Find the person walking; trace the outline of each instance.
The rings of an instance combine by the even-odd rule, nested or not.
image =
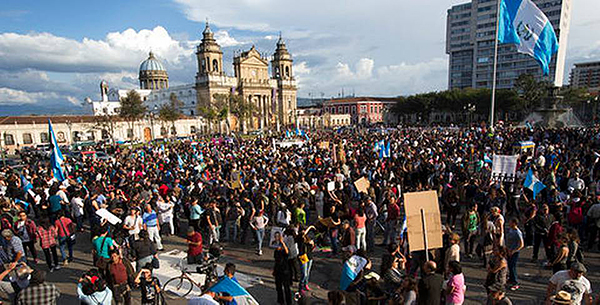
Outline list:
[[[46,217],[40,221],[40,225],[37,228],[37,232],[41,247],[44,253],[46,262],[48,266],[50,272],[61,269],[58,263],[57,246],[56,240],[57,234],[57,230],[55,226],[50,224],[50,222]]]
[[[29,251],[29,255],[33,258],[34,264],[37,264],[37,252],[35,247],[35,243],[37,240],[37,227],[34,221],[28,218],[26,211],[20,211],[18,214],[19,219],[15,222],[14,226],[13,226],[17,235],[21,240],[25,251]]]
[[[64,266],[66,266],[73,261],[73,246],[76,240],[75,229],[76,231],[76,226],[71,219],[65,216],[64,215],[63,211],[59,211],[57,220],[55,222],[55,227],[57,228],[58,236],[59,247]],[[64,248],[68,248],[68,258],[65,252],[67,250]]]
[[[477,212],[477,204],[472,204],[469,208],[467,212],[463,215],[462,222],[462,231],[464,243],[464,249],[467,255],[467,257],[471,258],[473,253],[475,242],[477,238],[477,231],[479,224],[479,216]]]
[[[448,270],[449,275],[445,290],[446,300],[446,305],[459,305],[463,304],[466,290],[465,281],[461,266],[458,261],[449,261],[447,272]]]
[[[367,252],[366,234],[367,230],[366,229],[366,222],[367,218],[362,207],[360,207],[357,212],[354,216],[354,222],[356,229],[356,243],[357,249],[362,249]]]
[[[538,258],[539,251],[540,245],[543,245],[545,251],[546,259],[549,261],[553,259],[552,254],[552,248],[549,239],[549,233],[551,225],[554,221],[554,217],[549,213],[549,207],[547,204],[543,204],[540,210],[536,214],[533,221],[534,233],[534,239],[532,257],[532,262],[537,262]]]
[[[433,261],[427,261],[422,268],[423,272],[423,277],[419,280],[418,284],[417,305],[441,305],[442,288],[444,279],[440,274],[436,273],[437,267],[436,263]]]
[[[520,251],[524,246],[524,240],[522,232],[518,229],[518,221],[516,218],[512,218],[509,222],[509,227],[506,233],[506,245],[508,257],[508,262],[509,276],[508,283],[512,291],[519,289],[519,285],[517,271],[517,265],[519,257]]]
[[[274,252],[274,258],[275,262],[274,264],[273,275],[275,279],[275,283],[277,294],[277,300],[278,304],[287,305],[291,305],[292,303],[291,284],[292,286],[291,275],[291,271],[287,260],[289,251],[286,245],[283,240],[283,237],[278,233],[275,234],[275,239],[277,242],[277,247]]]
[[[155,243],[158,251],[163,251],[163,246],[161,241],[160,230],[160,225],[158,222],[158,217],[156,212],[152,210],[151,204],[146,204],[145,211],[142,216],[143,221],[144,225],[144,230],[148,231],[149,239]]]
[[[257,255],[260,256],[264,253],[262,251],[262,247],[265,231],[266,226],[268,223],[268,218],[264,215],[264,211],[260,210],[255,217],[251,220],[250,225],[255,232],[256,233],[257,243]]]

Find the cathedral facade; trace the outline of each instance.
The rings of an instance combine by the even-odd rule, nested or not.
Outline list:
[[[196,83],[197,103],[206,107],[215,102],[214,94],[233,94],[240,95],[245,101],[254,105],[255,113],[246,125],[249,129],[275,128],[295,124],[296,120],[297,96],[297,89],[296,82],[293,76],[293,60],[280,36],[277,47],[270,61],[258,52],[254,46],[250,50],[236,54],[233,60],[234,76],[227,76],[223,69],[223,53],[207,23],[203,34],[203,38],[197,49],[198,72],[196,76]],[[240,126],[235,117],[229,117],[231,126]]]

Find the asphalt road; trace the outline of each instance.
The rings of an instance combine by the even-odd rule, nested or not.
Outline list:
[[[237,266],[238,272],[260,279],[260,283],[248,289],[251,294],[262,304],[276,304],[276,294],[272,275],[273,259],[273,250],[263,246],[264,255],[256,256],[255,246],[246,246],[224,243],[224,254],[221,259],[221,263],[234,262]],[[78,304],[76,285],[78,279],[84,271],[93,267],[90,252],[91,246],[88,232],[79,234],[75,250],[75,261],[62,269],[48,274],[47,281],[56,285],[62,293],[58,304]],[[512,299],[514,304],[540,304],[543,299],[548,279],[551,275],[551,271],[543,268],[539,265],[530,262],[531,249],[523,249],[518,267],[521,287],[518,291],[508,291],[508,296]],[[337,258],[328,258],[325,254],[316,253],[309,285],[312,289],[308,296],[308,304],[327,304],[326,299],[327,290],[338,288],[341,270],[341,260]],[[485,291],[482,285],[485,279],[486,271],[481,267],[481,263],[477,258],[469,259],[463,257],[463,270],[467,280],[466,304],[483,304],[486,298]],[[586,264],[588,268],[588,279],[592,282],[594,291],[600,291],[600,256],[598,252],[586,253]],[[175,236],[163,238],[163,243],[167,250],[176,249],[185,249],[185,244],[182,238]],[[372,256],[374,263],[375,270],[379,270],[380,259],[384,249],[378,246]],[[37,268],[48,271],[43,259],[38,262]],[[133,304],[139,304],[139,292],[135,291],[133,295],[136,300]],[[167,304],[186,304],[186,301],[175,301],[170,300]],[[43,258],[41,250],[38,254]]]

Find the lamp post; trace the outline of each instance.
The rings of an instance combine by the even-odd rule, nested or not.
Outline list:
[[[71,133],[72,127],[72,122],[70,120],[66,120],[66,122],[65,122],[68,128],[69,132],[69,137],[68,135],[69,142],[69,146],[72,150],[72,131]]]
[[[476,105],[474,104],[469,103],[463,107],[464,110],[468,112],[469,127],[471,126],[472,122],[472,115],[476,110]]]
[[[154,121],[155,113],[157,112],[158,108],[159,107],[155,104],[153,107],[153,111],[150,114],[151,133],[151,141],[154,140],[155,136],[154,135]]]
[[[5,139],[5,132],[1,132],[3,133],[0,133],[0,151],[2,158],[3,167],[6,167],[6,160],[5,151],[3,146],[2,143]]]

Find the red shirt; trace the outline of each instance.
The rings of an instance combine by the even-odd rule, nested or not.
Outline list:
[[[56,220],[55,223],[55,227],[57,228],[58,232],[58,236],[63,237],[70,236],[72,232],[69,231],[69,225],[73,222],[69,218],[62,216],[61,218]]]
[[[126,268],[123,262],[122,261],[119,263],[111,263],[110,267],[110,271],[113,278],[115,284],[123,284],[127,283],[127,273]]]
[[[199,243],[200,244],[196,246],[191,244],[188,244],[188,255],[193,256],[197,256],[201,254],[203,249],[202,242],[202,237],[200,233],[196,232],[191,236],[188,236],[188,240],[195,243]]]
[[[387,220],[395,220],[399,219],[400,214],[400,210],[399,206],[395,203],[391,203],[389,206]]]

